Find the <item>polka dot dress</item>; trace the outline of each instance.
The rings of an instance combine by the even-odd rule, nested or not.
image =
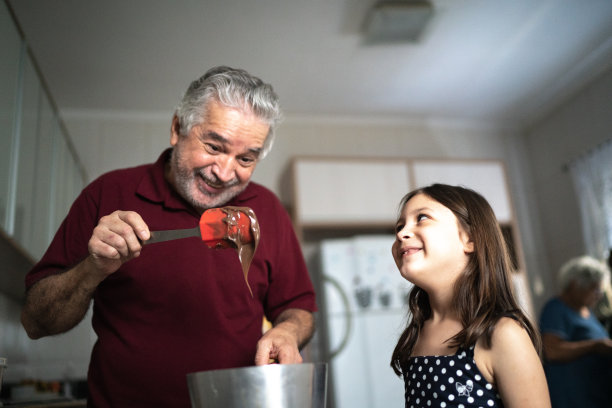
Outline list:
[[[447,408],[457,408],[478,407],[487,408],[504,406],[498,394],[491,384],[485,380],[473,359],[474,349],[473,346],[466,350],[459,349],[455,355],[445,356],[427,356],[411,357],[407,367],[403,367],[403,372],[405,387],[406,408],[434,407]]]

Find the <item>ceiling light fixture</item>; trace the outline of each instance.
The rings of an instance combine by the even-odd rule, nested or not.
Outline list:
[[[364,28],[364,39],[366,43],[371,44],[407,42],[417,42],[420,38],[426,26],[433,14],[433,6],[429,0],[380,0],[369,11],[366,17]]]

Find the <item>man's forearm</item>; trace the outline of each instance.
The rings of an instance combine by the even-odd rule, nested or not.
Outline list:
[[[298,348],[301,349],[310,341],[314,333],[314,317],[312,313],[308,311],[300,309],[287,309],[279,315],[274,322],[274,327],[283,326],[284,329],[293,332],[297,340]]]
[[[66,332],[78,324],[84,317],[88,309],[96,287],[99,282],[88,274],[89,262],[85,260],[68,271],[47,277],[38,282],[28,290],[21,316],[21,322],[29,337],[35,339],[46,336]]]

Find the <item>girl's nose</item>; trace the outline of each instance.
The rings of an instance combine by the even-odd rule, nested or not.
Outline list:
[[[410,238],[414,236],[414,234],[408,226],[405,226],[399,230],[396,235],[399,240],[406,239]]]

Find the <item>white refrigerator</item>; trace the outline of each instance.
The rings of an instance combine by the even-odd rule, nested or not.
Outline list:
[[[364,235],[351,238],[322,240],[320,247],[320,255],[323,298],[321,315],[326,323],[326,344],[329,362],[329,374],[328,391],[331,408],[404,408],[404,380],[396,376],[389,364],[393,350],[401,333],[406,326],[408,313],[406,298],[412,285],[401,277],[392,257],[391,248],[394,239],[392,235]]]

